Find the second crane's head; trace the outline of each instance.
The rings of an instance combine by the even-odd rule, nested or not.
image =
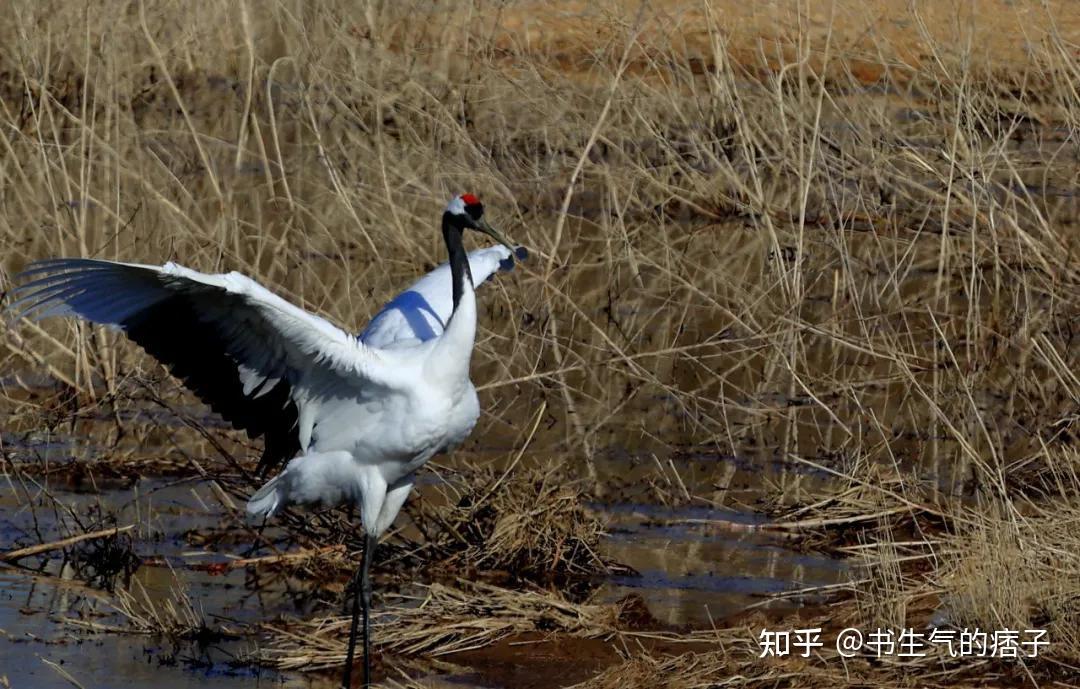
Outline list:
[[[517,249],[507,240],[503,234],[494,228],[483,218],[484,212],[484,207],[476,196],[466,193],[457,196],[450,200],[443,214],[443,222],[444,232],[448,230],[455,230],[462,234],[465,228],[484,233],[505,246],[513,253],[520,255],[524,251],[521,247]]]

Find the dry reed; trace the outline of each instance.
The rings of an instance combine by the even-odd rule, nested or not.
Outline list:
[[[1080,400],[1080,196],[1079,22],[1068,2],[909,3],[797,2],[755,15],[746,3],[559,3],[540,12],[536,3],[279,1],[260,8],[216,0],[78,8],[57,2],[14,2],[0,33],[0,290],[29,259],[79,254],[145,262],[174,259],[203,270],[241,269],[309,308],[357,330],[385,299],[442,256],[433,221],[450,192],[478,191],[497,220],[538,258],[485,288],[474,371],[486,413],[473,436],[490,446],[572,451],[566,475],[593,483],[577,493],[534,476],[521,482],[553,508],[564,531],[529,531],[531,508],[496,471],[487,475],[488,500],[447,504],[478,530],[458,548],[431,540],[465,566],[536,568],[574,553],[573,570],[597,566],[596,525],[574,505],[606,483],[593,459],[599,448],[664,453],[676,448],[726,453],[800,469],[768,473],[778,527],[811,535],[806,543],[865,561],[845,614],[863,622],[922,625],[938,613],[958,623],[1046,623],[1061,640],[1048,661],[1008,677],[1054,678],[1076,658],[1076,454]],[[69,323],[21,324],[0,330],[0,407],[11,419],[2,431],[4,461],[47,461],[27,449],[42,430],[99,436],[121,462],[139,461],[141,447],[166,445],[169,464],[241,473],[252,446],[220,429],[198,433],[170,425],[192,402],[154,364],[106,331]],[[719,681],[800,686],[899,682],[877,667],[840,679],[837,668],[727,658],[714,654],[635,660],[598,678],[594,685],[702,686]],[[916,665],[941,683],[1003,677],[998,664],[948,665]],[[339,636],[309,629],[290,652],[302,655],[305,640],[338,654]],[[457,643],[422,627],[404,647]],[[166,419],[135,418],[150,388]],[[804,477],[808,465],[835,483],[823,492]]]
[[[546,634],[567,634],[588,638],[614,634],[620,606],[573,603],[554,593],[537,590],[520,591],[474,582],[457,581],[454,586],[435,584],[423,587],[421,596],[389,596],[399,601],[379,607],[373,615],[373,642],[386,652],[411,655],[446,655],[484,647],[508,636],[534,632]],[[350,616],[333,616],[269,626],[270,640],[254,655],[258,661],[283,669],[326,669],[340,666],[345,660]]]

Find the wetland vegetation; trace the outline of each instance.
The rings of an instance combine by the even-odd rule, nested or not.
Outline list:
[[[472,364],[484,414],[467,445],[431,464],[376,564],[377,677],[387,687],[1072,686],[1080,658],[1080,11],[1071,0],[702,2],[340,1],[70,3],[9,0],[0,34],[0,292],[34,258],[84,256],[245,273],[298,304],[358,332],[383,303],[443,258],[436,224],[445,198],[462,191],[480,195],[492,221],[531,251],[532,259],[479,288],[480,328]],[[0,337],[0,686],[97,686],[125,681],[182,686],[333,686],[345,653],[344,588],[362,544],[345,511],[291,512],[262,530],[242,518],[260,447],[210,414],[165,370],[115,332],[65,321],[5,318]],[[1045,629],[1049,643],[1036,658],[952,657],[938,646],[922,657],[840,656],[832,641],[841,629]],[[822,627],[824,644],[808,656],[761,657],[760,631]]]

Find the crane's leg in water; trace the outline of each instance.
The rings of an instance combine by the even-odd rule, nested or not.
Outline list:
[[[378,540],[377,536],[367,535],[361,564],[358,570],[359,582],[354,581],[354,593],[351,624],[346,663],[342,685],[343,689],[351,689],[351,676],[358,629],[359,615],[362,611],[364,642],[364,664],[363,685],[365,689],[370,686],[370,672],[371,668],[370,651],[370,619],[371,597],[370,566]]]

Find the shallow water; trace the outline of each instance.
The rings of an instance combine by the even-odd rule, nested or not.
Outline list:
[[[666,508],[650,505],[616,505],[605,546],[605,554],[635,569],[640,576],[626,575],[612,576],[601,590],[605,598],[616,599],[635,593],[643,598],[653,616],[668,625],[689,625],[700,628],[744,610],[750,603],[780,605],[766,600],[766,596],[792,589],[835,583],[845,574],[842,562],[817,554],[798,553],[786,548],[776,535],[758,529],[764,520],[754,515],[723,510],[695,508]]]
[[[22,559],[20,567],[0,567],[0,675],[14,687],[71,687],[69,681],[46,660],[58,665],[85,687],[153,684],[171,689],[202,686],[211,681],[219,687],[306,687],[314,685],[305,676],[287,676],[234,662],[237,653],[247,650],[247,641],[215,639],[203,644],[188,641],[175,646],[148,635],[97,633],[83,625],[126,626],[126,619],[115,610],[113,596],[79,582],[76,569],[56,552]],[[185,544],[184,533],[190,529],[209,526],[221,517],[205,484],[141,480],[131,489],[105,489],[98,494],[11,483],[0,494],[0,540],[5,548],[62,537],[57,518],[68,506],[77,514],[87,514],[87,506],[100,505],[102,512],[115,514],[119,524],[137,523],[132,546],[144,563],[136,570],[131,588],[143,588],[155,602],[168,599],[180,580],[190,595],[197,610],[213,624],[224,619],[247,622],[282,612],[280,595],[258,595],[246,589],[242,569],[215,577],[187,566],[200,558]],[[59,512],[54,512],[45,490],[55,497]]]
[[[236,643],[199,648],[192,644],[171,648],[150,637],[113,634],[88,634],[62,622],[66,615],[94,615],[102,611],[109,620],[106,603],[64,583],[32,577],[20,572],[0,570],[0,678],[6,678],[11,687],[57,688],[73,686],[47,660],[57,664],[85,687],[151,686],[173,689],[186,689],[204,686],[209,682],[222,688],[287,687],[294,688],[316,686],[300,675],[290,676],[230,663]],[[216,597],[211,592],[205,599],[211,605]]]
[[[37,486],[12,479],[0,494],[0,548],[7,549],[63,537],[64,505],[80,516],[94,511],[115,516],[117,524],[136,524],[131,545],[142,562],[133,577],[157,602],[167,599],[180,581],[199,613],[215,628],[275,619],[282,615],[301,616],[337,603],[339,595],[284,581],[259,584],[241,568],[215,576],[198,567],[249,554],[247,545],[218,544],[216,552],[191,545],[191,533],[231,519],[205,480],[138,479],[133,485],[99,482],[98,491],[44,480]],[[86,687],[114,685],[118,677],[137,686],[152,682],[163,689],[200,686],[209,681],[221,687],[292,687],[335,686],[331,676],[254,670],[234,659],[252,648],[252,639],[214,639],[208,643],[184,642],[175,647],[151,636],[92,632],[77,622],[119,626],[126,622],[112,607],[113,597],[75,581],[76,573],[57,553],[22,560],[23,568],[0,567],[0,674],[15,687],[65,687],[71,684],[43,658],[58,664]],[[609,522],[602,553],[635,569],[640,574],[611,576],[596,594],[601,601],[638,596],[661,623],[701,628],[755,604],[793,606],[791,601],[768,601],[764,596],[785,590],[835,582],[847,577],[843,564],[827,557],[788,550],[780,538],[756,528],[763,520],[749,511],[685,505],[671,506],[629,498],[625,492],[619,498],[588,505]],[[439,668],[436,678],[460,686],[516,686],[519,680],[495,667],[523,654],[538,658],[528,646],[503,649],[495,656],[469,657],[469,662]],[[630,478],[642,468],[631,454],[612,453],[597,464],[601,472]],[[696,490],[703,477],[689,465],[697,460],[671,462]],[[72,450],[61,438],[48,446],[50,453]],[[720,467],[735,460],[712,457],[708,462]],[[436,479],[430,477],[424,490],[430,490]]]

